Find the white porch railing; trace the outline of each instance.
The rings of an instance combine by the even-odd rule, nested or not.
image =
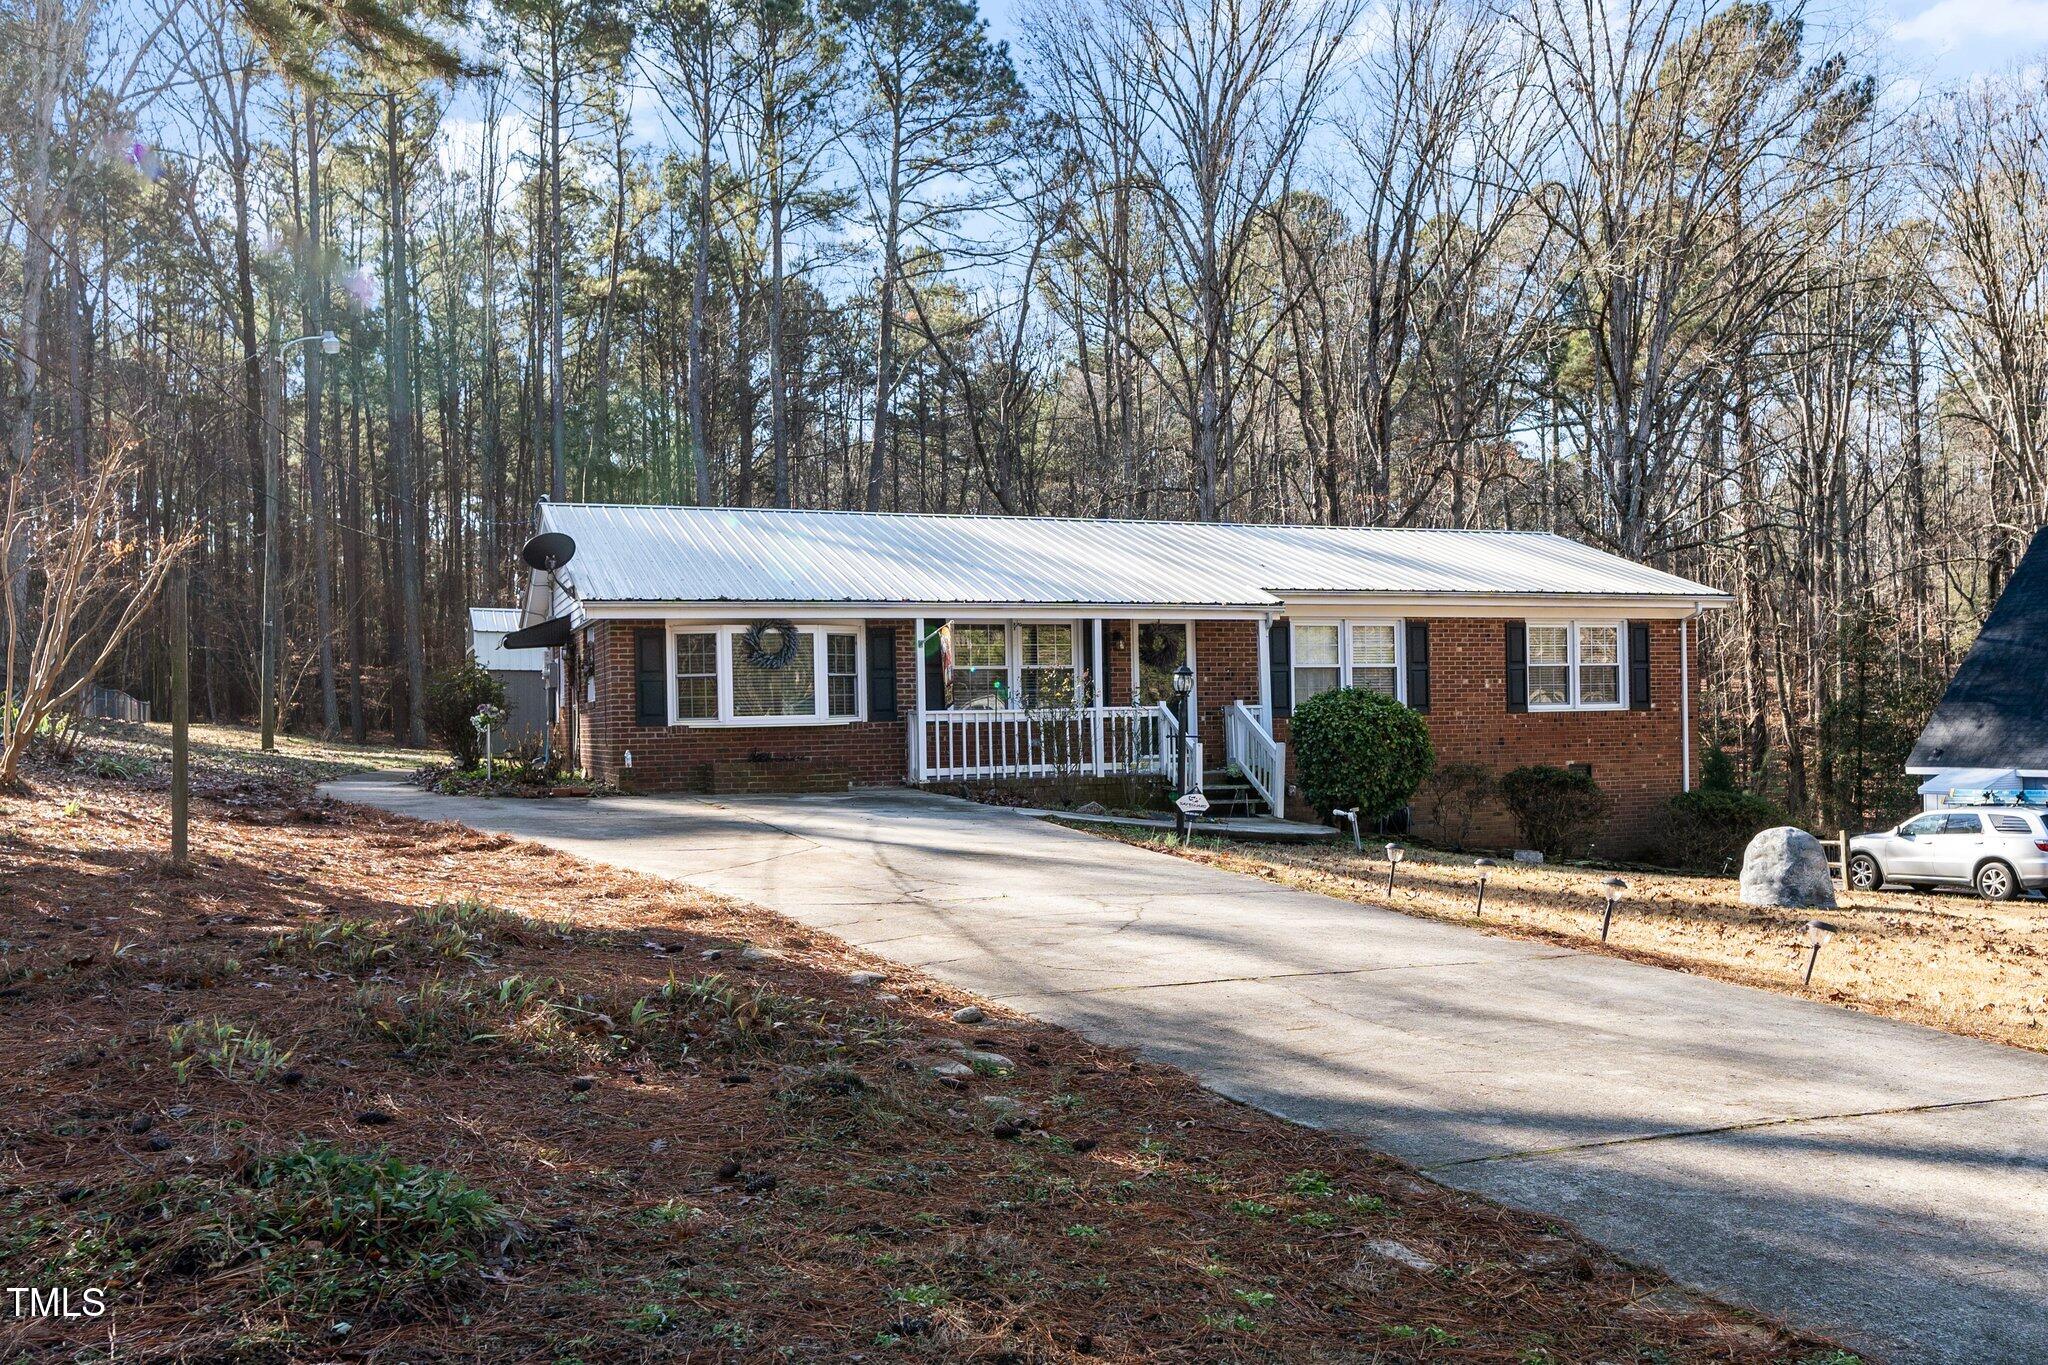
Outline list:
[[[1285,745],[1273,738],[1261,722],[1260,715],[1240,699],[1225,709],[1226,760],[1266,802],[1274,815],[1284,817],[1286,778]]]
[[[1151,706],[926,711],[916,718],[922,742],[914,747],[912,781],[927,782],[1070,776],[1116,776],[1135,773],[1173,778],[1177,730],[1171,710],[1163,705]],[[1191,789],[1199,790],[1203,759],[1199,737],[1190,737],[1188,761]]]

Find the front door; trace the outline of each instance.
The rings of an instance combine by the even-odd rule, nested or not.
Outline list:
[[[1148,706],[1159,702],[1174,703],[1173,676],[1178,668],[1191,662],[1189,624],[1185,622],[1137,623],[1137,646],[1134,652],[1135,673],[1133,695],[1137,705]],[[1192,693],[1190,699],[1190,714],[1194,714]]]

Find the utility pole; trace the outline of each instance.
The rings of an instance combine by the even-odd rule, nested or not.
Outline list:
[[[174,870],[184,870],[188,864],[190,675],[189,651],[188,572],[182,557],[172,570],[168,595],[171,708],[170,864]]]

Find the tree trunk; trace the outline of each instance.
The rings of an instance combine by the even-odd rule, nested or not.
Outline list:
[[[387,339],[388,406],[393,488],[398,535],[397,571],[401,592],[400,642],[406,676],[408,724],[405,742],[414,747],[426,747],[426,682],[422,628],[421,539],[418,485],[414,467],[412,386],[409,373],[411,310],[406,214],[399,145],[400,121],[397,95],[385,95],[385,168],[390,264]],[[556,476],[562,475],[558,457]]]
[[[316,633],[323,738],[332,741],[340,730],[333,643],[332,580],[328,534],[330,512],[323,423],[325,350],[320,342],[309,343],[305,364],[306,407],[304,449],[308,486]],[[307,232],[315,262],[321,260],[323,243],[319,151],[319,119],[316,99],[309,91],[304,99],[308,159]],[[306,323],[308,336],[322,333],[326,324],[326,278],[316,265],[309,283]]]

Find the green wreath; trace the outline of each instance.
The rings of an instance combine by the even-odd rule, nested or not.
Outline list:
[[[793,662],[797,649],[798,635],[792,623],[786,620],[766,620],[751,623],[738,638],[746,659],[751,666],[769,670],[779,670]]]

